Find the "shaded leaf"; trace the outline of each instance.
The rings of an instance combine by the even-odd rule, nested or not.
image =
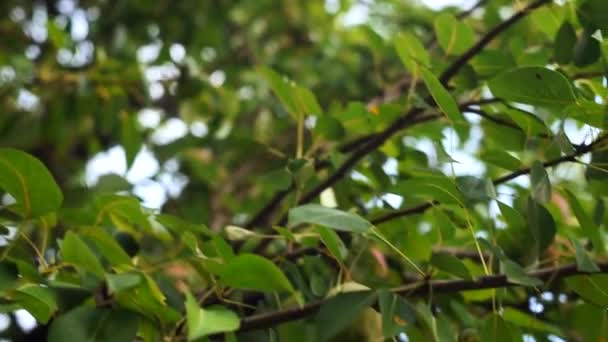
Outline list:
[[[515,209],[499,201],[497,201],[500,210],[502,215],[509,227],[524,227],[525,223],[524,217]]]
[[[556,224],[550,212],[544,207],[529,197],[528,202],[527,218],[528,226],[534,239],[536,256],[540,256],[543,251],[553,242],[556,232]]]
[[[554,57],[557,63],[563,64],[567,64],[571,62],[573,58],[574,54],[574,48],[576,41],[576,33],[572,25],[569,21],[565,21],[561,26],[558,31],[554,43]]]
[[[402,297],[387,290],[380,290],[378,293],[378,302],[382,318],[382,329],[384,337],[390,338],[404,332],[406,327],[415,324],[416,320],[416,310],[404,299]]]
[[[363,310],[372,304],[376,297],[375,292],[369,291],[358,291],[339,294],[329,300],[322,305],[315,318],[318,334],[318,341],[326,341],[332,338],[356,319]]]
[[[605,253],[605,246],[601,234],[599,227],[595,224],[591,218],[583,208],[574,195],[569,190],[564,190],[564,194],[565,194],[571,209],[572,209],[585,235],[592,243],[594,248],[598,253],[603,254]]]
[[[509,323],[505,321],[502,317],[497,314],[493,314],[484,320],[483,325],[481,329],[480,334],[481,341],[509,342],[520,342],[520,337],[519,332],[515,331],[513,326]]]
[[[19,277],[18,270],[15,264],[4,261],[4,262],[0,263],[0,293],[5,291],[10,290],[15,287],[18,281]]]
[[[601,49],[600,44],[592,35],[594,30],[584,30],[579,37],[574,47],[574,54],[573,59],[576,66],[581,67],[587,66],[593,64],[600,58],[601,54]]]
[[[473,279],[469,271],[465,265],[457,258],[451,255],[447,254],[433,254],[431,257],[431,264],[441,270],[454,275],[463,279]]]
[[[140,150],[142,146],[142,138],[138,130],[137,124],[137,120],[135,115],[126,113],[121,113],[121,144],[125,150],[125,154],[127,166],[127,169],[131,167],[134,161],[137,154]]]
[[[505,307],[503,312],[503,316],[504,320],[512,323],[520,327],[530,329],[541,332],[553,334],[561,336],[563,335],[558,327],[545,322],[538,319],[530,315],[509,307]]]
[[[567,287],[579,295],[586,301],[602,307],[608,306],[608,281],[608,275],[604,274],[599,274],[595,275],[579,275],[567,278],[566,281]]]
[[[130,342],[135,339],[138,328],[138,317],[133,313],[123,310],[100,309],[82,305],[60,316],[55,320],[51,324],[48,337],[50,342],[78,341],[119,342]]]

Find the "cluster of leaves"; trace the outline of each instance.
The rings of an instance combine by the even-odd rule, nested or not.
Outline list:
[[[10,15],[0,21],[0,79],[0,313],[29,312],[39,325],[34,332],[19,331],[15,319],[1,334],[10,339],[31,338],[36,331],[53,341],[158,341],[199,340],[374,341],[404,337],[411,341],[515,341],[527,337],[597,341],[608,338],[606,233],[607,115],[608,2],[604,0],[534,1],[481,0],[465,13],[451,7],[437,12],[403,1],[178,1],[86,1],[47,1],[28,6],[16,1],[2,1],[0,11]],[[90,182],[91,161],[119,145],[126,163],[132,171],[143,154],[151,155],[158,168],[143,180],[160,186],[168,199],[155,208],[148,207],[141,183],[124,174],[108,174]],[[365,24],[341,25],[354,8],[367,14]],[[173,139],[162,138],[175,125],[187,127]],[[186,187],[177,189],[168,179],[185,178]],[[160,122],[149,124],[150,112]]]

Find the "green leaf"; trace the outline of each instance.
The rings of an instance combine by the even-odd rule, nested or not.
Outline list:
[[[169,229],[179,235],[185,232],[189,232],[197,234],[203,234],[209,236],[215,235],[203,224],[195,224],[184,220],[176,216],[167,214],[161,214],[156,217],[156,220]]]
[[[475,56],[471,61],[471,65],[477,74],[482,77],[491,77],[505,70],[515,67],[516,65],[511,56],[506,51],[498,50],[484,50]]]
[[[95,192],[100,193],[116,193],[122,191],[130,191],[133,187],[129,181],[123,177],[119,175],[114,173],[106,174],[99,177],[96,184],[93,188]]]
[[[425,84],[435,101],[443,113],[454,123],[461,122],[465,120],[456,102],[452,96],[429,69],[422,67],[421,70],[421,74]]]
[[[519,67],[502,73],[489,81],[488,85],[494,96],[510,101],[539,106],[558,107],[564,107],[575,103],[576,99],[569,81],[560,73],[543,67],[525,66],[527,67]]]
[[[597,128],[603,129],[608,127],[608,107],[605,105],[597,103],[593,101],[585,100],[584,98],[580,98],[577,102],[564,108],[562,115],[587,124]]]
[[[300,107],[303,114],[306,114],[318,116],[324,113],[323,112],[322,109],[317,100],[315,96],[309,89],[299,86],[297,86],[295,90],[297,102],[299,107]]]
[[[574,55],[573,57],[575,65],[579,67],[582,67],[590,65],[596,62],[601,56],[601,49],[600,44],[592,35],[594,30],[584,30],[579,37],[574,47]]]
[[[511,260],[504,257],[501,261],[501,267],[502,271],[507,277],[509,281],[521,285],[535,287],[540,286],[544,283],[542,281],[536,278],[528,276],[523,268],[518,264]]]
[[[101,278],[103,278],[105,272],[103,267],[95,255],[84,241],[74,233],[68,230],[60,246],[61,254],[64,262],[72,264],[87,271],[92,273]]]
[[[542,285],[544,283],[539,279],[528,276],[523,268],[518,264],[507,257],[504,252],[500,247],[492,245],[484,239],[478,239],[481,245],[488,249],[499,259],[500,263],[500,272],[505,274],[510,282],[526,286],[534,286],[534,287]]]
[[[9,263],[5,261],[0,264],[0,293],[14,288],[18,282],[19,276],[18,270],[15,264]]]
[[[574,154],[575,152],[574,148],[572,144],[563,130],[564,129],[560,129],[558,133],[554,136],[554,141],[559,147],[562,152],[563,153],[567,155]]]
[[[94,202],[97,210],[97,215],[94,224],[98,225],[102,223],[103,219],[106,215],[115,216],[132,224],[140,228],[150,229],[150,224],[147,215],[143,212],[139,202],[135,197],[116,195],[101,195],[96,198]],[[115,224],[119,223],[114,220]]]
[[[542,163],[538,161],[534,161],[531,167],[530,177],[531,181],[531,194],[535,201],[541,204],[548,203],[551,199],[551,186],[548,175]]]
[[[448,13],[442,13],[435,18],[434,23],[434,28],[439,44],[447,55],[458,55],[463,53],[469,49],[475,42],[475,34],[472,28],[465,23],[457,19],[452,15]]]
[[[551,135],[551,132],[542,119],[537,116],[533,114],[520,109],[508,109],[504,112],[529,136],[540,135],[542,134]]]
[[[58,309],[57,300],[55,292],[49,288],[38,285],[28,284],[18,288],[15,298],[24,309],[34,316],[39,323],[46,324]]]
[[[111,294],[118,293],[135,287],[141,283],[142,278],[139,274],[135,273],[123,273],[121,274],[106,274],[105,277],[109,290]]]
[[[546,333],[558,335],[559,336],[563,336],[560,329],[556,326],[549,324],[534,317],[530,315],[509,307],[503,308],[503,316],[504,320],[512,323],[520,327]]]
[[[147,274],[143,274],[143,278],[151,296],[158,302],[164,305],[166,304],[166,297],[158,286],[154,279],[149,275]]]
[[[524,218],[519,211],[499,201],[497,201],[498,206],[505,221],[509,227],[522,227],[526,224]]]
[[[571,317],[568,321],[570,327],[580,335],[583,341],[595,341],[600,342],[608,336],[608,326],[604,324],[598,326],[597,322],[604,322],[608,317],[605,308],[582,302],[584,303],[578,303],[573,309]]]
[[[111,246],[114,251],[117,246],[123,252],[119,254],[125,254],[130,258],[134,256],[138,253],[140,249],[140,245],[130,233],[120,232],[115,232],[114,237],[117,243]],[[109,241],[104,241],[105,244],[104,247],[110,247]],[[108,251],[104,252],[104,256]],[[121,259],[125,258],[121,255]]]
[[[284,292],[282,291],[293,292],[294,290],[291,284],[282,272],[274,263],[267,259],[257,255],[251,254],[241,254],[231,259],[218,270],[221,281],[224,285],[237,288],[255,290],[267,292],[277,291]]]
[[[51,323],[48,338],[50,342],[79,341],[114,342],[131,342],[135,340],[138,328],[138,319],[136,315],[126,310],[121,310],[101,309],[82,305],[60,316]]]
[[[415,175],[414,177],[398,183],[392,190],[396,193],[408,197],[419,197],[425,199],[438,201],[445,204],[451,204],[464,205],[465,199],[452,179],[442,175]]]
[[[519,333],[512,327],[510,323],[504,321],[502,317],[497,314],[492,314],[484,320],[482,328],[480,334],[481,341],[508,342],[519,342],[521,338]]]
[[[193,296],[187,291],[185,304],[186,311],[188,334],[188,341],[196,340],[202,337],[218,333],[236,331],[240,326],[240,318],[232,311],[220,306],[213,307],[206,309],[201,308]]]
[[[395,39],[395,47],[400,58],[405,67],[412,73],[417,73],[418,65],[421,65],[426,67],[430,66],[430,57],[427,50],[417,37],[409,33],[400,33]]]
[[[345,328],[359,316],[365,308],[369,307],[376,298],[376,293],[371,291],[359,291],[339,294],[329,300],[322,305],[315,318],[318,334],[318,341],[328,341]]]
[[[549,5],[540,7],[531,13],[531,18],[535,24],[536,28],[542,31],[547,35],[549,39],[553,39],[561,24],[563,20],[565,7],[549,4]]]
[[[443,254],[433,254],[431,258],[431,264],[441,270],[454,275],[463,279],[473,279],[469,271],[462,261],[455,257],[451,255],[441,253]]]
[[[567,64],[571,62],[573,58],[574,54],[574,47],[576,43],[576,33],[572,25],[569,21],[565,21],[561,26],[558,31],[554,43],[554,57],[556,62],[560,64]]]
[[[103,230],[99,229],[90,229],[82,232],[82,236],[88,241],[93,244],[102,256],[113,266],[124,265],[128,265],[132,263],[129,255],[117,240],[121,239],[122,234],[115,237],[113,237]]]
[[[266,67],[260,67],[259,71],[262,76],[270,85],[274,93],[285,107],[287,111],[294,119],[298,120],[299,117],[306,114],[318,116],[322,114],[323,112],[314,94],[309,89],[302,87],[280,75],[271,69]]]
[[[261,176],[258,181],[261,187],[269,193],[273,193],[277,191],[285,190],[291,186],[293,181],[293,176],[285,167],[277,169],[267,173]]]
[[[456,183],[460,192],[469,203],[473,203],[484,202],[496,198],[496,192],[493,184],[491,180],[487,179],[483,179],[472,176],[461,176],[456,178]]]
[[[359,233],[363,233],[368,231],[372,227],[371,223],[357,215],[352,213],[325,207],[315,204],[306,204],[289,210],[288,219],[288,227],[292,228],[300,224],[314,224],[338,230]]]
[[[594,248],[597,252],[601,254],[605,254],[605,246],[601,234],[599,227],[595,224],[591,218],[583,208],[574,195],[568,190],[564,190],[563,192],[567,199],[570,207],[573,211],[585,235],[592,243]]]
[[[378,301],[382,318],[382,330],[385,338],[391,338],[405,331],[406,327],[412,325],[416,322],[416,310],[404,299],[402,297],[387,290],[380,290],[378,293]]]
[[[585,272],[599,272],[600,270],[598,266],[594,263],[578,240],[574,239],[569,239],[575,248],[575,255],[577,266],[577,270]]]
[[[324,227],[317,227],[316,229],[320,236],[322,241],[327,248],[334,257],[338,260],[344,261],[348,253],[348,249],[346,247],[343,242],[335,231]]]
[[[567,278],[566,283],[571,290],[575,292],[586,301],[602,307],[608,306],[608,275],[604,274],[597,274],[595,275],[579,275]]]
[[[515,171],[520,169],[522,165],[521,161],[507,152],[503,150],[494,149],[490,149],[482,152],[480,158],[484,161],[510,171]]]
[[[27,153],[18,150],[5,148],[0,148],[0,188],[4,190],[12,196],[18,202],[11,208],[24,218],[34,218],[39,217],[47,213],[56,211],[61,207],[63,200],[63,194],[50,173],[40,161]]]
[[[297,119],[302,113],[300,113],[296,97],[294,95],[296,88],[295,84],[287,80],[270,68],[264,67],[260,67],[259,72],[262,76],[269,84],[275,94],[279,99],[290,115]]]
[[[127,164],[127,169],[131,167],[136,156],[142,146],[142,138],[138,130],[137,124],[137,120],[136,115],[124,113],[121,113],[121,144],[125,151],[126,160]]]
[[[608,30],[608,3],[602,0],[587,0],[581,2],[580,6],[578,7],[577,14],[580,21],[585,28],[590,29],[600,29],[606,33]]]
[[[603,182],[608,178],[608,173],[604,169],[605,165],[608,165],[608,150],[600,149],[600,150],[592,152],[591,157],[591,165],[592,165],[597,167],[588,166],[585,175],[587,179],[591,181],[595,180]],[[596,168],[599,167],[600,169]]]
[[[528,200],[528,218],[527,216],[528,225],[534,239],[536,256],[540,256],[543,251],[553,242],[556,232],[556,224],[550,212],[543,206],[535,201],[531,197]]]

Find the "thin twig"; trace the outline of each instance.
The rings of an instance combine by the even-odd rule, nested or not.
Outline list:
[[[507,275],[499,275],[484,276],[471,280],[446,280],[422,281],[394,288],[391,291],[396,294],[409,297],[425,295],[431,290],[434,294],[448,293],[452,293],[469,290],[492,289],[515,286],[522,286],[508,280]],[[315,314],[323,304],[327,303],[330,299],[319,300],[300,307],[290,308],[272,312],[262,313],[247,317],[242,319],[239,332],[261,329],[287,322],[306,318]],[[589,274],[591,273],[578,270],[576,264],[569,264],[560,266],[541,269],[527,273],[528,276],[540,279],[544,281],[553,281],[572,276]],[[602,274],[608,272],[608,262],[596,262]]]
[[[577,157],[592,151],[594,147],[607,140],[608,138],[608,133],[598,138],[590,144],[578,146],[573,154],[568,155],[544,162],[543,167],[553,167],[565,162],[575,162]],[[376,225],[396,218],[413,215],[422,214],[433,206],[430,202],[413,207],[395,211],[388,213],[371,220],[372,223]],[[529,173],[531,169],[526,167],[495,179],[492,181],[495,186],[505,183],[518,177]],[[438,205],[438,202],[433,203]]]
[[[380,146],[395,133],[412,125],[412,121],[425,111],[420,108],[412,108],[406,115],[398,118],[388,127],[368,143],[357,150],[331,175],[307,193],[303,194],[297,204],[307,203],[314,199],[323,191],[344,177],[348,172],[357,162]],[[515,14],[510,18],[497,26],[481,38],[477,43],[458,58],[443,72],[439,78],[444,85],[447,85],[448,81],[473,57],[478,53],[497,36],[523,18],[533,9],[550,2],[550,0],[538,0]]]

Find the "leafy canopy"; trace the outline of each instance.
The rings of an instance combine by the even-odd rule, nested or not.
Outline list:
[[[599,341],[608,338],[606,232],[605,198],[608,194],[607,110],[608,4],[605,0],[570,0],[480,1],[469,8],[429,9],[418,1],[377,0],[301,1],[31,1],[0,1],[0,188],[0,312],[10,323],[0,334],[9,340],[166,341],[225,339],[229,341],[375,341],[407,336],[408,341],[519,341],[523,338]],[[25,309],[37,322],[34,331],[20,328],[19,318]]]

